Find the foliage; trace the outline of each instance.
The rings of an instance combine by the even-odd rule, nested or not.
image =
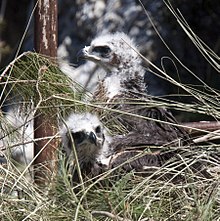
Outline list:
[[[82,87],[78,84],[62,73],[55,62],[53,62],[48,58],[39,54],[31,52],[26,52],[21,55],[10,63],[2,73],[0,86],[1,91],[1,100],[5,99],[14,101],[15,98],[26,107],[32,105],[32,103],[40,109],[49,111],[49,115],[57,112],[57,107],[61,108],[71,105],[77,108],[77,104],[73,105],[74,100],[80,100],[86,96]],[[56,96],[62,97],[66,99],[57,99]],[[68,100],[71,99],[71,102]]]

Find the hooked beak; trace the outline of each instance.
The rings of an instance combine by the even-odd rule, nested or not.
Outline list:
[[[102,60],[98,57],[90,53],[89,50],[90,46],[86,46],[78,52],[76,56],[77,56],[77,61],[82,60],[86,60],[95,61],[93,62],[98,61]]]
[[[92,132],[90,132],[88,136],[89,137],[89,141],[97,146],[97,139],[96,135]]]
[[[88,47],[85,47],[78,52],[76,56],[77,56],[77,61],[81,60],[82,59],[86,59],[88,56],[88,48],[90,47],[86,46]]]

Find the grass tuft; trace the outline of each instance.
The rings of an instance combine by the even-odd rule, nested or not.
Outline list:
[[[30,52],[26,52],[21,55],[10,63],[1,74],[0,80],[1,96],[1,100],[18,98],[18,102],[22,102],[26,108],[28,106],[30,107],[33,103],[44,111],[53,114],[57,112],[57,107],[61,108],[63,107],[74,106],[76,110],[79,105],[74,105],[74,100],[79,100],[86,99],[86,95],[83,88],[77,83],[72,81],[70,78],[63,74],[56,63],[51,61],[51,59],[36,53]],[[56,99],[57,95],[58,96],[67,99]],[[22,98],[22,101],[19,99]],[[71,99],[71,102],[68,101]]]

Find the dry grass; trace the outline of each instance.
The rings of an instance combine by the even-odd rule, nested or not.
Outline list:
[[[218,220],[220,211],[219,172],[219,158],[215,156],[215,152],[219,154],[219,145],[207,145],[209,146],[197,147],[190,149],[193,156],[192,159],[182,156],[178,163],[160,168],[152,168],[150,176],[142,177],[132,173],[124,174],[120,172],[120,175],[113,170],[109,171],[92,180],[88,180],[82,185],[71,187],[70,178],[64,165],[64,161],[61,156],[59,160],[59,173],[54,177],[53,182],[42,188],[34,184],[29,174],[32,169],[29,164],[22,172],[11,160],[7,165],[1,165],[0,187],[1,185],[0,210],[0,216],[2,220],[107,220],[174,220]],[[96,105],[86,106],[87,104],[80,95],[80,90],[74,87],[74,82],[67,82],[58,84],[58,89],[49,76],[55,73],[53,65],[50,62],[51,72],[45,72],[45,78],[41,87],[47,87],[46,80],[53,86],[53,94],[43,94],[42,102],[45,108],[53,106],[57,106],[59,110],[69,109],[74,110],[77,106],[79,111],[86,108],[99,107]],[[208,165],[212,171],[213,177],[208,179],[192,172],[188,166],[194,161],[202,159]],[[33,97],[37,79],[34,85],[26,85],[23,92],[23,88],[20,84],[21,77],[17,76],[16,81],[14,76],[14,85],[13,90],[20,90],[21,94],[25,101]],[[30,63],[29,56],[36,62],[36,58],[48,62],[48,60],[36,54],[29,53],[24,55],[28,62],[22,65],[26,66]],[[194,109],[201,109],[206,114],[204,105],[198,106],[189,105],[190,111]],[[165,106],[167,101],[161,100],[145,105],[160,105]],[[186,109],[186,105],[179,103],[175,107]],[[185,165],[182,170],[176,168],[181,164]],[[11,83],[11,78],[7,78],[8,82]],[[14,65],[12,70],[18,70]],[[23,76],[22,82],[26,81]],[[75,92],[79,90],[79,95]],[[171,108],[171,103],[167,104]],[[216,113],[219,111],[214,108]],[[59,89],[62,84],[62,90]]]
[[[115,172],[109,171],[93,180],[87,180],[84,184],[84,189],[80,186],[76,187],[72,187],[69,181],[69,177],[61,160],[60,167],[60,171],[53,183],[41,189],[28,179],[10,163],[6,168],[1,167],[1,175],[0,180],[1,186],[0,211],[0,217],[4,220],[97,220],[129,220],[211,220],[218,220],[220,211],[219,184],[219,177],[215,177],[208,179],[197,176],[189,170],[175,171],[175,176],[183,175],[184,179],[182,181],[174,182],[173,178],[161,179],[160,177],[169,172],[166,167],[155,170],[151,176],[143,177],[138,176],[132,173],[126,174],[120,174],[120,177],[115,177]],[[156,175],[158,178],[151,178]]]
[[[86,220],[149,221],[169,220],[176,221],[182,220],[187,221],[195,220],[218,221],[220,212],[220,175],[219,144],[211,144],[204,146],[191,148],[192,159],[182,156],[171,168],[169,164],[161,168],[151,168],[151,174],[145,177],[139,176],[133,172],[126,174],[118,173],[114,170],[110,170],[91,180],[87,180],[81,185],[72,187],[70,183],[70,177],[64,165],[64,159],[59,158],[59,172],[55,176],[52,182],[43,187],[36,186],[31,178],[33,170],[30,164],[22,170],[9,159],[8,164],[0,165],[0,220],[8,221],[33,220],[43,221],[58,220]],[[18,96],[22,98],[21,102],[25,109],[32,108],[33,100],[36,106],[50,115],[64,115],[71,110],[81,111],[95,107],[100,107],[100,105],[87,105],[87,97],[80,86],[62,74],[57,66],[48,59],[35,53],[28,52],[23,54],[12,62],[1,75],[1,100],[4,105],[4,99]],[[192,113],[201,113],[218,119],[220,115],[218,97],[218,92],[210,89],[216,96],[198,91],[193,88],[174,81],[164,72],[147,61],[153,68],[171,82],[177,85],[198,100],[198,104],[185,104],[159,99],[146,104],[146,106],[166,106],[170,108]],[[217,64],[216,55],[203,44],[200,39],[195,36],[182,18],[177,20],[210,63],[219,71],[219,64]],[[189,166],[193,162],[202,160],[207,165],[213,178],[206,178],[194,173]],[[13,131],[1,120],[1,127],[7,135]],[[173,8],[168,4],[172,12],[177,16]],[[184,165],[182,169],[178,169],[180,164]],[[0,118],[5,119],[1,112]]]

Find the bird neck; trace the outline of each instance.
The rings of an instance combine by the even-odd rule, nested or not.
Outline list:
[[[108,73],[107,76],[105,78],[103,84],[104,82],[104,86],[106,93],[107,97],[111,99],[112,98],[118,94],[123,90],[121,83],[121,81],[119,75],[115,73],[111,73],[110,76]]]
[[[117,95],[127,92],[146,93],[146,86],[144,82],[144,70],[143,68],[129,69],[131,68],[127,69],[115,70],[111,72],[108,72],[104,80],[104,86],[106,90],[107,94],[107,95],[110,99]]]

